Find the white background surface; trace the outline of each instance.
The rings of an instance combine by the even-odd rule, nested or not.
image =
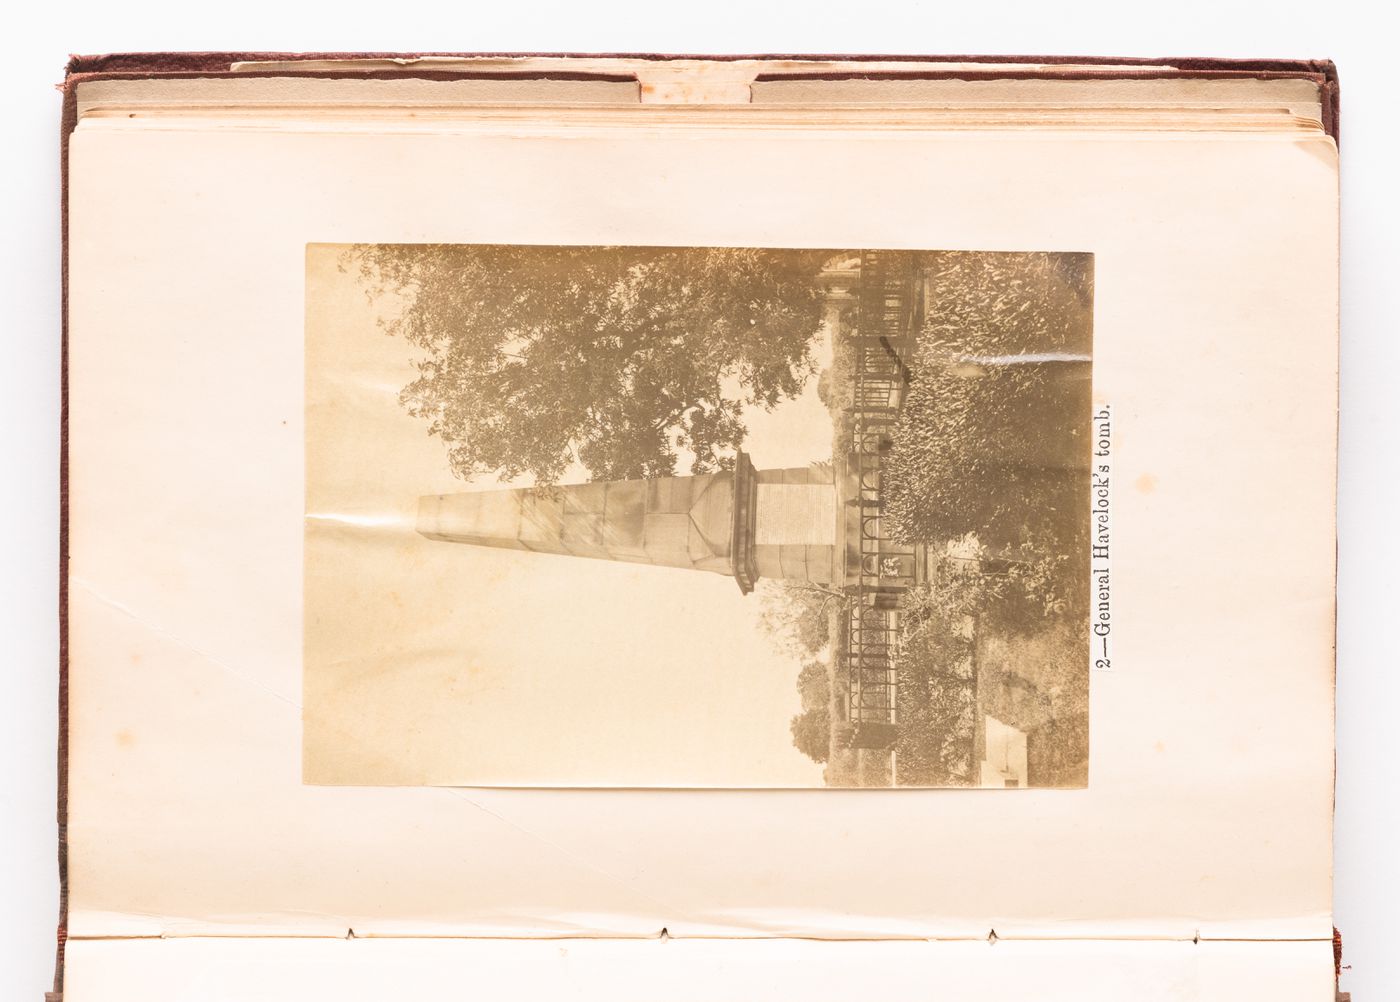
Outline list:
[[[340,3],[320,8],[252,0],[237,4],[25,4],[10,15],[3,75],[4,268],[0,405],[3,409],[4,592],[0,604],[5,689],[0,713],[0,998],[38,999],[51,976],[57,893],[54,853],[54,750],[56,746],[59,225],[58,221],[58,83],[67,53],[133,50],[228,49],[958,53],[1327,57],[1339,63],[1343,97],[1343,318],[1336,912],[1347,946],[1343,986],[1362,1002],[1393,997],[1400,984],[1400,923],[1393,910],[1400,893],[1400,859],[1391,847],[1400,839],[1391,739],[1400,686],[1385,629],[1396,601],[1396,530],[1387,517],[1400,499],[1392,462],[1400,450],[1392,381],[1400,366],[1396,317],[1396,144],[1386,99],[1396,91],[1385,16],[1362,4],[1181,2],[1166,8],[1105,2],[969,4],[955,8],[932,4],[713,3],[675,8],[662,4],[406,5]]]

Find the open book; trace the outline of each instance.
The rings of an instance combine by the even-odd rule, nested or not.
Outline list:
[[[56,991],[70,1001],[415,997],[658,999],[1245,999],[1322,1002],[1334,992],[1331,874],[1337,279],[1337,87],[1331,64],[1297,62],[199,54],[76,58],[66,84],[64,916]]]

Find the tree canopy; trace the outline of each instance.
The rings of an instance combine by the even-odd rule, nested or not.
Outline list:
[[[813,583],[797,581],[761,579],[757,589],[760,601],[760,624],[778,651],[799,659],[813,657],[822,651],[831,640],[832,610],[844,607],[847,597],[839,590]]]
[[[1083,255],[975,253],[927,255],[928,312],[911,365],[913,380],[880,473],[891,533],[905,541],[933,541],[973,532],[1000,543],[1016,540],[1027,525],[1039,529],[1037,521],[1065,522],[1065,515],[1086,505],[1089,445],[1092,260]]]
[[[917,585],[902,596],[901,653],[897,663],[897,705],[900,727],[896,746],[898,782],[903,785],[960,786],[975,782],[972,771],[977,699],[973,645],[958,629],[963,616],[960,603],[948,601],[944,594],[958,590],[959,581]]]
[[[802,712],[792,717],[790,724],[794,747],[815,762],[822,763],[828,760],[831,730],[830,709],[831,688],[826,664],[820,661],[809,661],[803,665],[798,677],[797,686],[801,698]]]
[[[499,245],[358,245],[348,250],[344,267],[358,269],[370,295],[401,303],[383,322],[384,330],[421,350],[416,378],[401,391],[401,403],[446,443],[452,468],[464,480],[489,471],[509,480],[527,474],[540,484],[552,484],[577,463],[595,480],[670,476],[686,454],[692,474],[728,467],[745,436],[744,407],[772,407],[798,393],[816,368],[810,349],[822,323],[822,300],[816,279],[830,251],[717,248],[570,247]]]

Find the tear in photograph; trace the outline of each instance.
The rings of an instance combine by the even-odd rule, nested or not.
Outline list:
[[[304,781],[312,784],[684,788],[925,787],[1083,787],[1088,783],[1089,569],[1093,255],[1083,253],[512,245],[312,244],[307,249]]]

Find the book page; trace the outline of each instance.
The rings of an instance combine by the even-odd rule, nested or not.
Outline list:
[[[476,993],[493,998],[606,1000],[610,1002],[700,1002],[738,996],[788,1002],[838,1002],[866,995],[894,1001],[981,997],[1007,1002],[1252,1002],[1325,1002],[1334,992],[1329,943],[1053,942],[821,942],[790,940],[678,940],[668,941],[568,940],[184,940],[71,943],[66,998],[78,1002],[182,1002],[187,999],[293,1001],[311,996],[358,1002],[394,997],[435,997],[460,993],[465,980]]]
[[[1336,267],[1336,151],[1326,137],[948,134],[871,130],[858,138],[822,129],[552,129],[405,127],[391,135],[348,126],[219,129],[165,118],[85,120],[72,139],[70,234],[70,938],[189,934],[619,936],[981,937],[1330,938]],[[419,244],[901,249],[1093,254],[1093,409],[1110,420],[1088,426],[1109,480],[1092,614],[1110,643],[1089,685],[1087,785],[1075,790],[604,791],[306,785],[304,753],[306,600],[307,396],[308,245]],[[361,760],[414,753],[426,723],[405,718],[389,734],[348,729],[336,739]],[[428,653],[410,643],[364,663],[367,684]],[[668,736],[649,731],[629,752],[635,761],[666,755]],[[346,388],[393,406],[402,381]],[[509,611],[529,634],[547,607]],[[366,452],[365,480],[381,469]]]

